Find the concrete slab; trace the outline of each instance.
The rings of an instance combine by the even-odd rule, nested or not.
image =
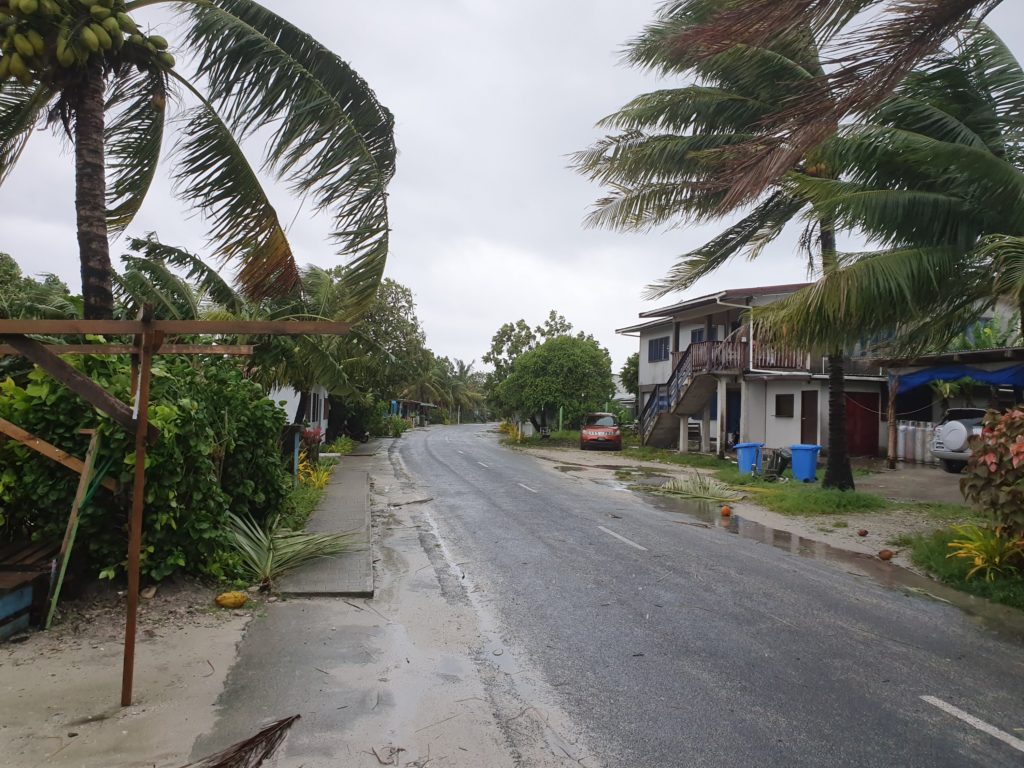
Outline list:
[[[931,502],[958,504],[964,503],[959,486],[961,475],[948,473],[935,466],[907,464],[900,462],[895,470],[890,470],[880,467],[870,475],[855,478],[855,484],[858,491],[870,492],[898,501]]]
[[[355,549],[336,557],[324,558],[288,574],[279,581],[279,590],[283,595],[299,597],[372,597],[374,593],[369,493],[369,475],[367,471],[344,462],[334,470],[324,498],[307,525],[307,531],[322,533],[351,533]]]

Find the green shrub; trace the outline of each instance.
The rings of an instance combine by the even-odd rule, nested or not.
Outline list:
[[[141,570],[145,577],[158,581],[178,569],[215,576],[223,575],[229,513],[261,521],[282,510],[288,491],[288,478],[280,457],[279,441],[286,415],[243,375],[237,363],[213,357],[189,359],[168,356],[156,358],[153,369],[150,420],[162,431],[159,441],[148,449]],[[133,437],[41,371],[34,370],[21,387],[9,378],[0,384],[0,415],[74,455],[83,456],[89,438],[78,433],[82,428],[98,428],[103,438],[97,467],[112,461],[108,472],[123,484],[117,497],[101,488],[82,510],[75,555],[104,576],[113,577],[122,569],[127,549],[127,510],[130,503],[134,464]],[[61,538],[77,485],[77,475],[20,445],[9,441],[0,444],[0,539]],[[126,359],[83,357],[69,361],[117,398],[129,402],[129,368]]]
[[[331,443],[323,446],[322,453],[335,453],[343,456],[348,455],[355,449],[355,441],[347,436],[337,436]]]
[[[405,419],[396,415],[391,415],[386,417],[383,421],[381,435],[396,438],[401,436],[410,426],[409,422]]]
[[[992,581],[977,578],[969,579],[968,574],[973,566],[972,561],[960,558],[949,558],[950,544],[959,537],[955,530],[940,530],[928,535],[919,536],[913,539],[911,554],[913,562],[942,581],[960,590],[1024,610],[1024,579],[1020,575],[998,578]]]
[[[1024,538],[1024,408],[1014,408],[1001,415],[990,411],[984,420],[982,436],[972,440],[972,453],[961,488],[965,498],[989,518],[993,528],[1001,529],[1008,538],[1015,539]]]

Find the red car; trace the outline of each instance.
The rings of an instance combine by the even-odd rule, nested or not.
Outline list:
[[[580,449],[585,450],[592,448],[603,448],[615,450],[622,450],[622,440],[620,428],[616,417],[610,413],[590,413],[585,416],[580,435]]]

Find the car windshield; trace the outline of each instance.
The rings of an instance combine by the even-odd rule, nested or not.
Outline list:
[[[591,414],[586,417],[585,426],[593,426],[612,427],[616,426],[616,421],[613,416],[606,414]]]

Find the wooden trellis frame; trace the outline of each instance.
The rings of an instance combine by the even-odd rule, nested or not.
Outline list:
[[[344,335],[350,331],[349,323],[325,321],[258,321],[150,320],[144,311],[137,320],[0,320],[0,354],[18,354],[31,361],[135,436],[136,459],[127,556],[128,592],[121,699],[121,706],[129,706],[132,701],[137,613],[139,594],[139,566],[144,505],[146,447],[159,439],[159,431],[148,422],[149,396],[153,356],[160,354],[212,355],[248,355],[253,351],[250,345],[164,344],[165,338],[187,335],[217,336]],[[61,355],[131,354],[133,408],[114,397],[84,374],[66,363]],[[88,335],[133,337],[133,344],[48,344],[30,337]],[[60,462],[81,473],[81,466],[65,460]]]

